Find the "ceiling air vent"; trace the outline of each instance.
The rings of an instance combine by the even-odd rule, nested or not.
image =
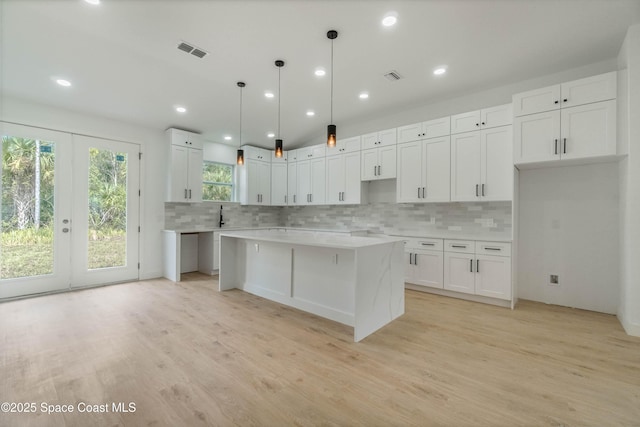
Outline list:
[[[189,53],[199,58],[202,58],[208,54],[209,53],[201,49],[195,47],[187,43],[183,42],[182,42],[178,45],[178,49],[187,53]]]
[[[393,70],[383,75],[385,78],[390,81],[396,81],[401,79],[402,78],[400,74],[397,71]]]

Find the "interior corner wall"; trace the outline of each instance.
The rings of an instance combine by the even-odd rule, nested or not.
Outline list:
[[[67,110],[56,107],[34,103],[3,95],[2,104],[2,116],[0,120],[29,126],[40,127],[59,131],[140,144],[143,157],[141,164],[140,177],[141,192],[140,211],[141,234],[140,239],[140,279],[162,277],[162,240],[161,231],[164,225],[164,166],[166,162],[166,151],[164,147],[165,136],[163,131]]]
[[[640,336],[640,261],[640,194],[640,119],[640,51],[640,24],[636,24],[628,29],[627,35],[618,59],[620,68],[626,68],[624,74],[627,98],[624,102],[623,115],[618,131],[622,131],[627,143],[627,157],[621,160],[619,173],[620,211],[620,260],[619,264],[620,276],[620,300],[617,314],[626,332],[631,335]]]

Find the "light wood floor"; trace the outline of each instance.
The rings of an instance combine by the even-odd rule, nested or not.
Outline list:
[[[406,315],[359,343],[353,343],[351,328],[238,291],[216,292],[217,280],[194,273],[180,284],[155,280],[0,303],[0,401],[58,404],[136,402],[136,413],[72,414],[0,414],[0,426],[190,426],[194,425],[285,426],[345,425],[362,426],[640,426],[640,339],[627,336],[614,316],[526,302],[511,310],[407,290]]]

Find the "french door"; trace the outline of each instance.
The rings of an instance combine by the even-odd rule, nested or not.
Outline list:
[[[1,192],[0,209],[0,299],[100,284],[138,279],[139,169],[139,145],[131,144],[11,124],[0,123],[2,134]]]

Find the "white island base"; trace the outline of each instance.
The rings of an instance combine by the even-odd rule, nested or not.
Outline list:
[[[359,341],[404,314],[404,277],[403,260],[404,246],[401,239],[381,237],[342,236],[333,234],[276,230],[222,233],[220,240],[220,262],[219,291],[235,288],[354,327],[354,341]]]

